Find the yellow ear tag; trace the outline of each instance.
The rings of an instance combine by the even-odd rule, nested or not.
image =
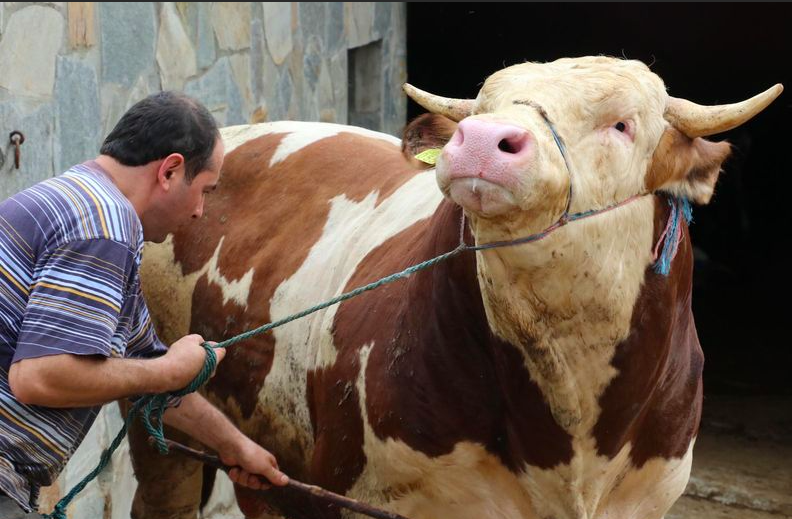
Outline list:
[[[442,149],[437,148],[435,149],[428,149],[423,151],[415,156],[416,159],[430,165],[435,165],[437,161],[437,157],[441,154]]]

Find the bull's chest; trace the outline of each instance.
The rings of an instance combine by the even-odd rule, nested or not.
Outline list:
[[[616,458],[608,460],[598,456],[582,442],[576,445],[575,455],[570,463],[547,469],[526,466],[522,473],[514,473],[478,444],[461,443],[449,454],[431,459],[397,441],[378,444],[367,442],[368,466],[350,494],[414,519],[597,519],[607,518],[630,519],[660,519],[684,490],[690,471],[692,445],[684,458],[670,460],[656,459],[637,469],[629,463],[629,445]]]

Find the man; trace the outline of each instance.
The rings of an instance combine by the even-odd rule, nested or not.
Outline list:
[[[181,225],[201,216],[205,196],[217,186],[225,151],[216,124],[206,108],[183,94],[163,91],[136,103],[121,119],[103,143],[99,157],[23,191],[0,203],[0,518],[21,518],[36,508],[39,488],[52,483],[86,434],[102,404],[123,398],[182,389],[195,377],[204,364],[203,337],[189,334],[167,348],[156,337],[140,287],[139,268],[143,240],[159,242]],[[237,467],[229,474],[236,483],[254,488],[261,487],[253,473],[263,475],[274,485],[284,485],[288,480],[271,454],[238,431],[223,414],[195,392],[182,398],[165,412],[165,422],[185,432],[217,451],[226,464]],[[218,349],[218,362],[225,356],[225,350]]]

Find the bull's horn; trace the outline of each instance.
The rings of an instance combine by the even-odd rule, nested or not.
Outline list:
[[[744,101],[732,104],[709,106],[699,105],[684,99],[670,97],[664,116],[675,128],[691,138],[713,135],[730,130],[739,126],[747,121],[766,108],[783,90],[782,84],[777,84],[764,92]]]
[[[416,102],[430,112],[440,114],[458,122],[471,114],[474,106],[474,100],[470,99],[461,99],[447,98],[428,93],[405,82],[403,86],[405,93]]]

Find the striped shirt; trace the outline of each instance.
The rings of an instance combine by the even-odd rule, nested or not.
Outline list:
[[[17,501],[26,510],[35,509],[40,487],[51,484],[82,440],[100,408],[55,409],[19,403],[10,390],[7,375],[12,364],[20,360],[58,354],[97,355],[108,357],[150,357],[162,354],[166,349],[156,336],[140,288],[139,269],[143,239],[141,223],[133,207],[98,164],[92,161],[74,167],[59,177],[46,180],[0,203],[0,491]]]

